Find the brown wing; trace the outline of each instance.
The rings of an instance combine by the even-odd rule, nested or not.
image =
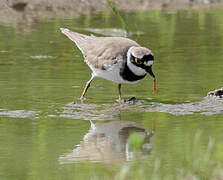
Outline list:
[[[139,46],[136,42],[127,38],[117,37],[93,37],[70,31],[71,30],[61,28],[62,33],[63,33],[76,44],[83,54],[85,58],[86,63],[95,66],[96,68],[105,69],[111,65],[115,64],[117,61],[117,57],[121,56],[126,59],[126,55],[129,48],[133,46]]]
[[[120,37],[98,37],[93,40],[94,41],[91,40],[87,46],[88,51],[85,54],[85,61],[89,64],[94,65],[96,68],[105,69],[112,65],[116,63],[119,57],[122,57],[122,59],[126,59],[126,55],[129,48],[133,46],[139,46],[137,43],[129,39]]]
[[[87,52],[86,45],[88,44],[88,40],[89,41],[95,37],[93,37],[82,34],[70,31],[69,29],[64,28],[60,28],[61,32],[65,35],[72,41],[74,42],[83,54],[85,54],[86,50]]]

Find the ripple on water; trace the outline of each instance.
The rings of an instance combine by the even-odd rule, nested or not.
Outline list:
[[[130,35],[143,35],[144,33],[139,31],[135,32],[127,32],[127,31],[123,29],[107,28],[102,29],[92,28],[85,28],[84,30],[94,33],[103,35],[108,36],[112,36],[116,37],[117,36],[126,37]]]
[[[9,51],[7,50],[0,50],[0,53],[9,53]]]
[[[48,115],[51,117],[61,117],[75,119],[94,120],[111,120],[115,119],[116,109],[109,108],[107,107],[112,105],[111,104],[107,105],[108,104],[76,104],[70,103],[66,105],[61,112],[57,112],[59,113],[54,115]]]
[[[33,56],[30,56],[30,58],[35,59],[51,59],[55,58],[55,57],[47,55],[37,55]]]
[[[223,113],[223,100],[219,99],[209,98],[211,97],[206,97],[201,101],[189,103],[175,104],[161,104],[158,106],[153,107],[155,108],[145,108],[145,111],[154,112],[164,112],[169,113],[175,115],[184,115],[198,113],[206,115],[216,114],[220,114]]]
[[[62,110],[53,115],[48,115],[51,117],[60,117],[76,119],[93,120],[112,120],[116,119],[120,114],[120,109],[123,112],[127,111],[150,112],[161,112],[168,113],[174,115],[187,115],[196,113],[197,114],[209,115],[216,114],[223,114],[223,99],[216,99],[207,97],[202,100],[197,102],[190,102],[178,104],[170,104],[151,102],[147,102],[144,100],[140,100],[134,99],[134,103],[130,103],[127,100],[126,103],[101,104],[74,104],[70,103],[65,105]]]
[[[36,116],[38,112],[37,111],[27,110],[12,110],[0,109],[0,116],[6,116],[14,118],[26,118]]]

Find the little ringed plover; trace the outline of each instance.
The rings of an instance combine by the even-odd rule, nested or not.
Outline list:
[[[152,70],[152,66],[154,61],[154,57],[150,49],[141,46],[134,41],[127,38],[119,37],[100,37],[90,36],[71,31],[65,28],[60,28],[61,32],[67,36],[71,41],[73,41],[82,53],[84,57],[86,63],[90,68],[92,70],[92,74],[90,80],[86,84],[80,98],[83,100],[86,93],[92,81],[96,77],[98,77],[118,83],[119,100],[121,100],[121,84],[136,83],[143,79],[148,72],[154,79],[154,90],[156,90],[156,81],[155,76]]]

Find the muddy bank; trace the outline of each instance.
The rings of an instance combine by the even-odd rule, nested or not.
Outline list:
[[[21,27],[21,28],[25,25],[27,27],[31,26],[40,20],[55,17],[62,17],[67,18],[76,17],[83,14],[89,14],[109,10],[110,8],[108,5],[106,0],[51,0],[45,1],[47,0],[0,0],[0,24],[5,24],[10,25],[16,27]],[[222,6],[223,0],[133,0],[113,0],[119,10],[129,11],[136,10],[164,9],[165,10],[175,10],[193,8],[202,8],[217,7]]]
[[[194,102],[190,102],[171,104],[166,103],[156,102],[151,99],[140,99],[132,98],[121,103],[103,104],[89,104],[86,99],[85,103],[78,103],[80,102],[66,104],[62,107],[60,111],[56,110],[54,113],[47,115],[48,117],[67,118],[73,119],[96,120],[117,120],[120,116],[120,112],[136,111],[139,112],[161,112],[170,114],[175,115],[186,115],[199,114],[206,115],[223,114],[223,87],[218,89],[208,92],[206,96],[200,101]],[[40,111],[20,110],[16,110],[0,109],[0,116],[6,116],[14,118],[21,118],[34,117],[39,118]]]

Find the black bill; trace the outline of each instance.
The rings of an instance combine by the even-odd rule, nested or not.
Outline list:
[[[150,66],[146,68],[146,70],[155,80],[155,76],[152,70],[152,66]]]

